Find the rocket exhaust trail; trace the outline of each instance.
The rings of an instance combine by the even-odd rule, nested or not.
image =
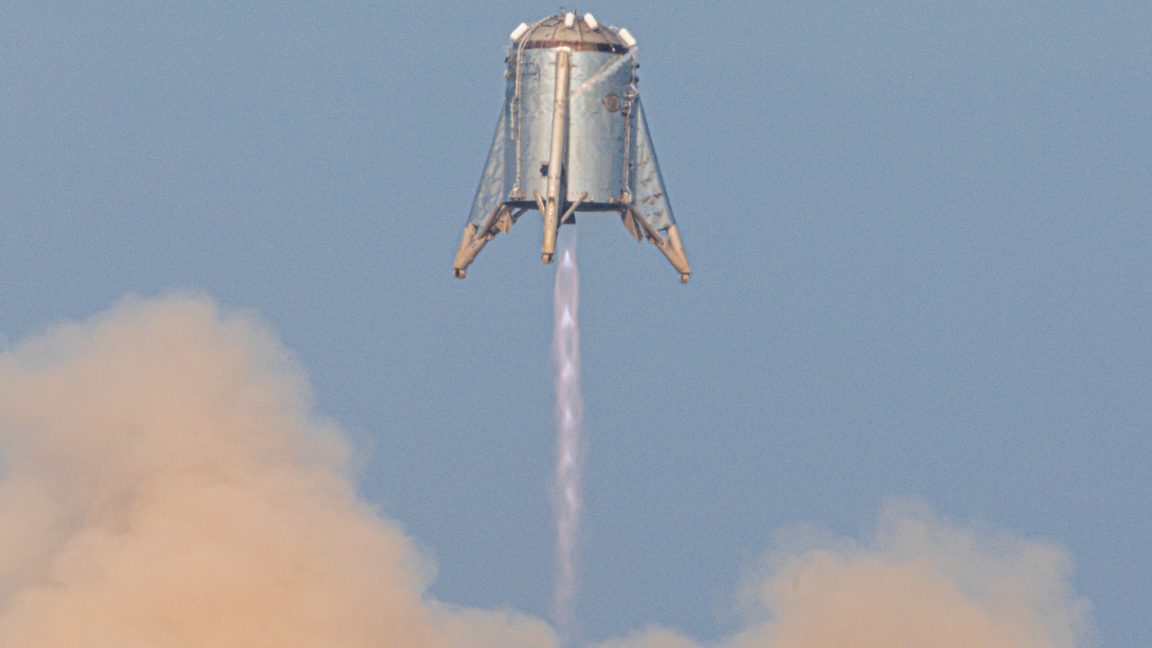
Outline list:
[[[557,536],[557,577],[554,596],[556,622],[563,641],[570,642],[573,633],[575,600],[577,588],[576,569],[576,547],[579,535],[581,505],[581,484],[585,447],[582,436],[583,404],[580,381],[580,360],[578,314],[579,296],[579,277],[575,253],[575,233],[562,241],[554,291],[554,324],[553,355],[557,372],[555,384],[557,437],[553,498]]]

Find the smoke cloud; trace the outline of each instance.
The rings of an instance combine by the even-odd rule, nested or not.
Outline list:
[[[459,610],[424,597],[432,570],[403,532],[356,497],[347,472],[348,449],[338,429],[313,415],[305,377],[291,357],[250,317],[221,315],[206,298],[178,297],[149,302],[131,299],[90,322],[62,325],[0,356],[0,449],[3,459],[0,512],[0,644],[6,648],[101,647],[363,647],[552,646],[555,638],[545,623],[512,613]]]
[[[892,503],[882,512],[875,539],[869,545],[826,539],[810,531],[795,531],[764,559],[763,575],[748,587],[749,618],[746,628],[716,645],[720,648],[825,648],[835,646],[871,648],[1067,648],[1084,645],[1088,634],[1088,604],[1074,596],[1067,582],[1071,564],[1062,552],[1046,543],[958,528],[935,519],[926,507],[913,503]],[[653,628],[627,639],[603,643],[599,648],[697,648],[701,645],[669,629]]]
[[[90,321],[60,325],[0,354],[0,646],[7,648],[263,647],[546,648],[558,645],[550,625],[515,612],[458,608],[427,596],[433,567],[401,529],[357,497],[348,469],[349,449],[340,429],[314,414],[305,375],[289,354],[250,316],[222,313],[203,296],[180,296],[157,300],[129,299]],[[860,543],[795,532],[781,540],[746,587],[747,621],[716,648],[921,648],[1070,648],[1086,641],[1087,605],[1069,590],[1069,559],[1051,545],[997,533],[954,527],[913,504],[886,508],[871,542]],[[669,628],[652,628],[599,648],[699,648],[702,644]]]

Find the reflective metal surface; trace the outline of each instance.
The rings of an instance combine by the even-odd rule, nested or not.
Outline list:
[[[616,212],[637,239],[647,238],[663,252],[686,280],[690,272],[675,223],[637,90],[635,40],[625,32],[573,14],[567,18],[562,13],[516,29],[507,60],[504,103],[454,267],[460,277],[484,244],[499,232],[505,232],[526,209],[538,209],[545,218],[546,230],[541,253],[545,263],[550,263],[556,228],[573,221],[579,212]]]

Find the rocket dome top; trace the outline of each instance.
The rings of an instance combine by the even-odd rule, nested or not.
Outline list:
[[[624,54],[637,44],[635,40],[628,30],[600,24],[591,13],[582,14],[572,11],[548,17],[529,25],[522,23],[510,35],[511,40],[518,46],[527,49],[565,47],[580,51],[597,51]]]

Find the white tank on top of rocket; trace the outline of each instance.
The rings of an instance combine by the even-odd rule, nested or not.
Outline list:
[[[691,272],[665,190],[637,88],[636,40],[628,30],[602,24],[591,14],[572,11],[520,25],[511,33],[507,59],[505,100],[487,160],[454,263],[454,274],[461,279],[482,248],[498,233],[505,232],[525,213],[535,207],[543,217],[542,261],[552,263],[559,226],[574,223],[577,213],[616,213],[634,238],[652,241],[687,283]]]

